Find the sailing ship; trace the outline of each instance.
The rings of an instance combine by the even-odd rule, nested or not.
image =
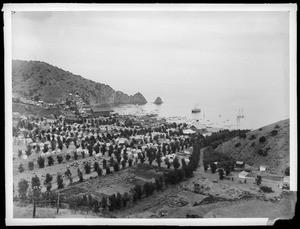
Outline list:
[[[200,113],[201,111],[201,109],[197,108],[197,107],[196,105],[194,109],[192,109],[192,113]]]

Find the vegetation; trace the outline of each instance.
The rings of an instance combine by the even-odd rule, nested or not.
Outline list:
[[[43,157],[39,156],[37,160],[39,167],[40,168],[44,168],[45,159]]]
[[[18,171],[21,173],[24,172],[25,168],[24,170],[24,166],[21,162],[18,167]]]
[[[58,188],[59,189],[65,188],[64,187],[64,185],[62,175],[59,173],[57,173],[57,179],[56,177]]]
[[[264,186],[260,186],[260,190],[265,193],[270,193],[274,192],[271,187]]]
[[[29,170],[33,170],[34,168],[34,164],[31,160],[29,163],[28,161],[28,168]]]
[[[18,189],[19,195],[22,201],[23,200],[25,199],[27,195],[27,191],[29,186],[28,181],[24,179],[21,179],[18,184]]]
[[[263,136],[259,138],[259,142],[262,143],[266,141],[266,138]]]
[[[278,133],[278,131],[276,130],[272,130],[271,132],[271,136],[276,136]]]

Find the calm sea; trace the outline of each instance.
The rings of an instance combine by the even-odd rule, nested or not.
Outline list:
[[[155,97],[145,105],[120,105],[112,109],[120,114],[128,114],[141,115],[150,113],[175,121],[193,121],[198,120],[203,124],[213,127],[228,129],[256,129],[266,125],[268,125],[281,120],[289,118],[289,108],[288,99],[280,97],[274,104],[274,96],[268,100],[268,96],[260,96],[257,100],[253,99],[232,99],[229,97],[223,96],[222,98],[212,97],[212,95],[208,95],[200,97],[192,96],[172,96],[165,95],[165,97],[161,97],[163,101],[163,104],[159,105],[154,104]],[[192,113],[191,110],[196,107],[202,110],[200,113]],[[244,118],[236,119],[239,114],[244,116]]]

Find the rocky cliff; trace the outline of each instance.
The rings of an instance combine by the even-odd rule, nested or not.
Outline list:
[[[161,98],[159,97],[157,97],[154,102],[156,104],[162,104],[163,102]]]
[[[12,65],[12,81],[13,93],[26,98],[31,99],[37,98],[46,102],[50,102],[54,103],[76,96],[81,97],[87,104],[94,105],[103,105],[108,104],[112,105],[125,104],[143,104],[148,103],[141,93],[137,93],[134,95],[128,95],[120,91],[116,91],[108,85],[95,82],[84,78],[78,75],[75,75],[70,72],[64,70],[41,61],[29,61],[13,60]]]

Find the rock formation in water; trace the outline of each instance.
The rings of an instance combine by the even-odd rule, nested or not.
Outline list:
[[[159,97],[157,97],[154,102],[154,104],[157,104],[158,105],[163,103],[162,99]]]

